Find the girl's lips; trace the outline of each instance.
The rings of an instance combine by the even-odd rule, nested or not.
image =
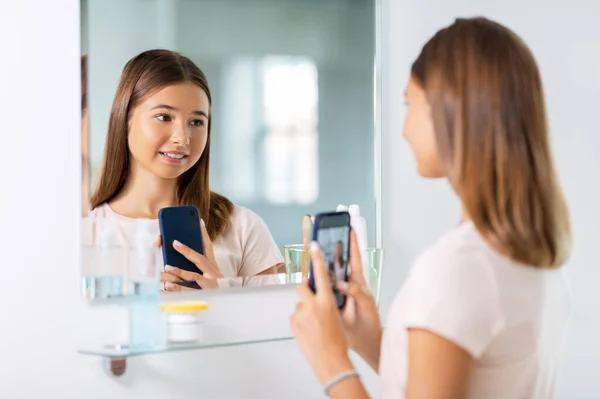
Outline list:
[[[161,159],[170,164],[174,164],[177,165],[182,163],[187,159],[187,155],[183,154],[184,153],[164,152],[159,152]]]

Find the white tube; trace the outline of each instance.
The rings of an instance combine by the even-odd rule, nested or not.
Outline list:
[[[361,256],[361,261],[363,268],[363,273],[366,280],[369,281],[370,275],[370,267],[367,254],[368,242],[366,219],[360,216],[360,208],[357,204],[353,204],[349,206],[348,211],[350,215],[351,221],[351,225],[355,232],[357,238],[359,249]]]

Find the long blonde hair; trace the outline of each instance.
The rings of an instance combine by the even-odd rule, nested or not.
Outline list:
[[[508,28],[484,18],[456,19],[453,24],[439,31],[424,47],[412,67],[412,76],[425,91],[431,108],[435,133],[440,155],[447,174],[464,207],[480,234],[494,247],[517,262],[541,268],[553,268],[561,265],[570,257],[571,231],[569,213],[556,173],[550,147],[546,112],[541,77],[534,57],[524,42]]]

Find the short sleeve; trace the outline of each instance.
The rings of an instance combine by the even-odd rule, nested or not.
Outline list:
[[[268,228],[264,221],[257,215],[253,212],[245,208],[237,207],[236,212],[242,213],[237,216],[243,219],[242,226],[244,227],[242,244],[243,246],[242,260],[240,269],[237,275],[244,276],[252,276],[260,273],[274,266],[277,266],[283,263],[283,257]]]
[[[479,358],[486,348],[503,328],[504,322],[499,303],[499,298],[494,274],[484,257],[476,251],[460,248],[449,251],[437,251],[420,258],[415,264],[409,280],[411,296],[409,305],[403,318],[405,328],[418,328],[430,331],[454,343],[468,352],[475,358]]]

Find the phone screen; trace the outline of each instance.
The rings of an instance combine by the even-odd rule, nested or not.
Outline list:
[[[339,214],[331,216],[326,216],[319,220],[316,240],[318,241],[329,276],[338,306],[342,308],[345,303],[345,295],[338,292],[335,288],[338,281],[347,281],[347,277],[349,260],[349,236],[350,232],[349,219],[347,214]]]
[[[320,229],[318,240],[325,261],[327,266],[330,279],[334,285],[338,281],[345,281],[346,277],[346,272],[348,264],[348,240],[349,228],[346,226],[342,227],[333,227],[324,229]]]

